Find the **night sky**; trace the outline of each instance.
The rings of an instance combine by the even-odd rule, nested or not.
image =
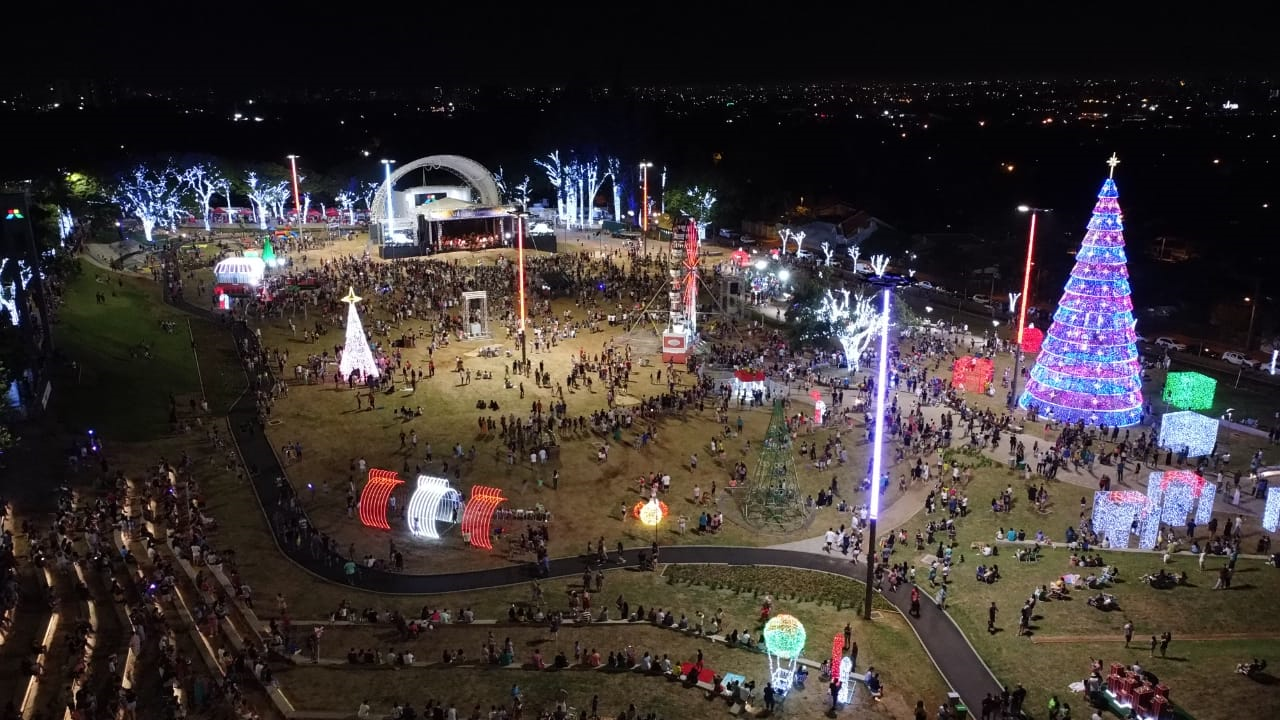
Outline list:
[[[971,12],[928,10],[928,3],[912,3],[909,11],[830,9],[829,3],[798,4],[708,3],[669,5],[646,3],[577,5],[564,3],[520,4],[520,12],[477,10],[477,5],[435,3],[410,12],[397,3],[346,6],[336,13],[317,3],[291,10],[201,3],[186,10],[168,2],[157,12],[131,12],[112,5],[35,23],[38,31],[8,35],[18,52],[7,55],[19,69],[42,79],[83,76],[229,83],[248,88],[308,79],[315,84],[374,86],[539,83],[586,84],[679,84],[688,83],[986,79],[1038,77],[1211,76],[1224,73],[1269,74],[1280,68],[1276,46],[1263,34],[1269,24],[1255,9],[1212,15],[1201,5],[1193,14],[1170,4],[1149,4],[1151,11],[1122,9],[1122,3],[1061,3],[1054,12],[1047,3],[985,3]]]

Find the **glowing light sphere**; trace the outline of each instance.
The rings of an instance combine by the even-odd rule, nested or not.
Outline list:
[[[1211,518],[1217,489],[1215,485],[1193,471],[1172,470],[1150,473],[1148,483],[1148,495],[1153,509],[1158,511],[1161,522],[1176,526],[1185,524],[1189,515],[1193,513],[1195,522],[1201,525],[1207,524]]]
[[[1280,526],[1280,486],[1270,486],[1268,490],[1262,518],[1262,524],[1265,530],[1275,533]]]
[[[1191,411],[1181,411],[1163,414],[1158,439],[1159,447],[1171,449],[1175,452],[1185,452],[1188,457],[1204,457],[1211,453],[1217,441],[1219,426],[1219,420]]]
[[[1170,372],[1167,376],[1162,398],[1169,405],[1185,410],[1207,410],[1212,408],[1216,391],[1217,380],[1197,372]]]
[[[1069,278],[1018,406],[1025,409],[1035,407],[1041,414],[1062,422],[1127,427],[1142,421],[1141,364],[1136,345],[1136,334],[1118,194],[1114,181],[1109,177],[1103,184]]]
[[[666,503],[660,500],[652,499],[649,501],[641,501],[636,503],[633,507],[631,513],[634,518],[641,519],[642,513],[649,504],[656,501],[658,507],[664,517],[669,513],[669,509]]]
[[[793,659],[798,658],[804,647],[807,638],[805,629],[801,622],[793,616],[786,614],[779,614],[772,617],[766,624],[763,630],[763,635],[768,653],[782,658]]]
[[[771,618],[766,624],[762,632],[770,671],[770,681],[777,695],[785,696],[792,687],[797,660],[804,647],[806,635],[803,625],[791,615],[779,614]]]
[[[638,516],[641,522],[646,526],[653,527],[660,523],[667,513],[667,506],[653,497],[639,509]]]

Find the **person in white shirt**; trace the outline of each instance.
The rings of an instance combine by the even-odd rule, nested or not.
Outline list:
[[[357,717],[360,720],[365,720],[370,717],[371,708],[366,699],[358,706]]]

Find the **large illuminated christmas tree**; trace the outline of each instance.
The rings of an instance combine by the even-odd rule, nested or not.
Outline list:
[[[380,373],[367,340],[360,317],[357,311],[356,304],[362,299],[354,294],[354,288],[350,288],[347,296],[341,299],[348,304],[349,308],[346,326],[345,342],[339,364],[339,369],[343,377],[349,378],[354,370],[360,370],[363,377],[367,376],[378,377]]]
[[[1133,426],[1142,420],[1141,365],[1137,348],[1121,213],[1115,181],[1110,177],[1104,182],[1076,260],[1019,405],[1024,408],[1036,407],[1040,414],[1064,422],[1114,426]],[[1119,160],[1113,155],[1108,162],[1112,175]]]

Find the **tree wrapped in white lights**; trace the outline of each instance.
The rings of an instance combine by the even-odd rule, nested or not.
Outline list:
[[[59,240],[66,240],[74,232],[75,226],[74,218],[70,210],[58,206],[57,211],[57,217]]]
[[[878,254],[870,257],[870,263],[874,276],[883,276],[887,271],[889,264],[889,257],[882,254]]]
[[[834,253],[834,248],[829,242],[825,241],[821,243],[821,249],[823,250],[825,258],[825,266],[831,266]]]
[[[361,190],[361,198],[366,208],[366,212],[372,215],[372,202],[376,195],[382,184],[378,182],[366,182]],[[352,222],[354,223],[354,214]]]
[[[860,257],[860,246],[856,245],[852,245],[847,249],[847,253],[851,258],[853,262],[853,268],[856,273],[858,270],[858,264]]]
[[[335,197],[341,211],[347,215],[349,225],[355,225],[355,213],[356,197],[354,193],[345,190],[338,193]]]
[[[270,204],[269,185],[258,177],[256,172],[251,171],[246,174],[245,182],[248,188],[248,198],[253,206],[255,217],[260,229],[267,229],[267,214]]]
[[[219,169],[210,164],[202,163],[196,163],[182,171],[180,178],[186,189],[193,195],[199,206],[205,230],[210,232],[212,206],[211,201],[214,195],[222,192],[228,182]]]
[[[138,218],[142,224],[145,238],[150,243],[153,238],[153,231],[157,223],[171,222],[178,212],[181,196],[179,180],[172,167],[167,166],[157,171],[140,164],[117,181],[110,198],[124,212]]]
[[[548,153],[545,159],[535,159],[534,164],[543,169],[549,184],[555,189],[557,206],[557,216],[568,223],[568,196],[569,184],[567,180],[565,167],[561,160],[559,150]]]
[[[705,237],[705,229],[710,221],[712,209],[717,201],[717,197],[711,189],[703,189],[699,186],[695,185],[687,191],[689,197],[695,201],[697,211],[696,220],[701,235]]]
[[[785,254],[790,241],[794,240],[796,245],[795,253],[797,257],[801,254],[803,241],[806,235],[804,231],[795,232],[788,228],[783,228],[778,232],[782,243],[782,253]]]
[[[856,372],[860,369],[860,360],[865,350],[875,338],[880,324],[880,313],[872,299],[859,294],[852,302],[849,290],[841,290],[839,299],[828,290],[819,309],[818,316],[830,324],[834,333],[844,352],[847,363],[851,373]]]
[[[606,162],[607,170],[607,174],[611,181],[612,191],[613,213],[613,219],[616,221],[621,221],[622,206],[622,187],[620,169],[620,160],[615,157],[609,157]]]
[[[307,220],[312,198],[309,192],[302,193],[302,205],[301,214],[297,224],[301,227]]]

